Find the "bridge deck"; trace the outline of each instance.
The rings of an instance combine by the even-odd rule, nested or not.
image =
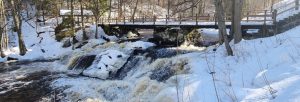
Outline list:
[[[166,26],[173,27],[190,28],[218,28],[217,23],[215,22],[203,22],[185,21],[180,22],[174,21],[170,21],[166,23],[165,21],[158,21],[156,22],[122,22],[104,23],[98,25],[100,26],[104,26],[104,25],[112,27],[116,27],[131,28],[149,29],[151,29],[157,27],[162,27]],[[260,29],[264,26],[267,26],[265,27],[269,28],[273,27],[273,22],[269,21],[265,23],[263,22],[250,22],[242,21],[241,23],[242,29]],[[225,22],[227,28],[230,28],[231,26],[231,22]]]

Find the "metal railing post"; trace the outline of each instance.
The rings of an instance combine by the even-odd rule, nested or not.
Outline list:
[[[168,15],[166,15],[166,24],[168,24]]]
[[[135,22],[135,17],[133,17],[133,25]]]
[[[198,25],[198,14],[196,12],[196,25]]]
[[[179,23],[181,26],[182,21],[181,23],[182,17],[182,15],[180,13],[179,19]]]
[[[267,10],[265,10],[264,15],[264,25],[266,25],[267,15]]]
[[[145,16],[143,16],[143,24],[145,21]]]
[[[125,17],[124,15],[123,20],[125,26],[125,21],[126,23],[125,18]]]
[[[274,33],[277,34],[277,29],[278,31],[277,24],[277,11],[278,10],[274,9],[272,17],[273,19],[273,23],[274,27],[273,25]]]
[[[153,21],[155,26],[156,19],[156,16],[153,16]]]
[[[249,22],[249,14],[250,14],[248,10],[247,12],[247,22]]]

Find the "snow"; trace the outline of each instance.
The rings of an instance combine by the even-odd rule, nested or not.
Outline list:
[[[7,50],[3,52],[8,56],[12,57],[17,58],[20,60],[26,60],[45,59],[51,59],[59,57],[62,54],[66,52],[72,50],[69,48],[61,48],[62,44],[62,43],[56,41],[54,37],[55,37],[54,32],[53,24],[56,24],[56,21],[52,19],[48,20],[50,21],[45,21],[49,23],[49,24],[50,25],[42,26],[38,26],[37,28],[33,28],[36,26],[34,21],[30,20],[26,22],[24,21],[23,20],[22,31],[23,37],[27,50],[28,50],[25,56],[20,56],[19,54],[19,50],[18,45],[16,46],[12,46]],[[16,38],[10,38],[14,40],[11,42],[18,42],[17,40],[17,36],[14,37]],[[6,61],[6,58],[0,58],[0,60],[1,62]],[[37,32],[43,32],[45,33],[41,33],[39,37],[38,36]],[[16,32],[14,32],[14,35],[16,35]],[[51,25],[50,23],[51,21],[52,23]],[[30,26],[33,25],[34,27]],[[42,51],[44,50],[45,52]]]
[[[230,101],[229,97],[226,94],[230,93],[230,89],[234,91],[238,101],[250,102],[255,101],[271,101],[280,102],[278,97],[286,97],[283,99],[290,99],[284,94],[295,93],[300,92],[299,88],[295,87],[299,82],[299,58],[299,54],[297,50],[300,43],[296,32],[300,32],[299,31],[300,26],[294,29],[283,34],[273,37],[248,41],[243,41],[236,45],[232,45],[236,56],[230,57],[226,57],[225,48],[222,46],[218,48],[216,52],[210,51],[203,53],[196,53],[185,55],[183,56],[189,57],[192,62],[190,63],[193,67],[192,66],[192,71],[195,76],[189,80],[195,80],[195,83],[198,82],[198,86],[195,96],[191,96],[191,100],[195,101],[199,99],[199,97],[205,97],[205,99],[200,99],[200,101],[217,101],[215,93],[212,91],[214,90],[208,69],[210,68],[214,68],[216,77],[217,88],[222,101]],[[269,86],[263,80],[265,75],[274,91],[277,91],[275,99],[272,99],[270,93],[266,90]],[[292,99],[288,102],[294,102],[291,96]],[[200,83],[202,82],[209,82],[207,83]],[[291,91],[284,91],[288,89]],[[292,49],[288,51],[286,49]],[[184,86],[186,88],[190,86]],[[186,93],[189,91],[185,91]]]
[[[72,10],[60,10],[60,15],[70,15],[71,11]],[[94,13],[90,10],[83,10],[83,15],[88,15],[92,16],[93,14]],[[74,15],[81,15],[81,10],[73,10]]]
[[[96,25],[90,25],[88,26],[90,27],[86,28],[85,29],[86,34],[89,39],[95,39],[96,29]],[[115,36],[108,36],[101,27],[98,27],[98,37],[102,37],[102,36],[107,38],[111,40],[109,41],[116,41],[119,39]],[[82,30],[78,30],[75,34],[76,35],[76,39],[80,41],[83,41],[83,32]]]
[[[119,51],[115,50],[110,50],[103,52],[97,55],[95,61],[94,61],[92,66],[83,71],[83,75],[89,76],[92,77],[96,77],[101,79],[105,79],[109,77],[109,73],[114,73],[118,71],[126,62],[126,61],[129,56]]]

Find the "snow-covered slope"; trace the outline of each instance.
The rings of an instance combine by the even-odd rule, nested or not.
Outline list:
[[[25,56],[20,56],[19,53],[18,43],[16,31],[12,34],[10,34],[10,39],[15,45],[10,47],[9,49],[4,52],[6,55],[12,57],[20,59],[20,60],[45,59],[57,58],[59,55],[71,50],[70,48],[62,48],[62,43],[58,42],[55,40],[54,29],[56,23],[56,19],[54,18],[47,21],[46,20],[47,25],[43,26],[39,26],[36,28],[35,22],[32,20],[26,21],[28,22],[23,21],[22,26],[22,31],[23,37],[27,50],[28,50]],[[6,58],[0,58],[0,62],[2,62],[6,60]],[[41,33],[39,35],[39,37],[37,33]]]
[[[243,41],[237,45],[233,45],[235,56],[231,57],[226,57],[225,48],[222,46],[215,51],[208,50],[207,52],[190,54],[179,56],[182,57],[188,57],[190,60],[190,65],[192,66],[191,75],[183,76],[181,81],[186,81],[182,85],[183,100],[189,100],[195,102],[200,101],[209,102],[213,102],[217,101],[217,96],[218,96],[221,101],[228,102],[235,100],[236,101],[251,102],[263,102],[267,101],[278,102],[295,102],[299,101],[300,68],[300,51],[299,53],[300,43],[299,36],[300,27],[298,27],[279,35],[268,38],[259,39],[248,41]],[[216,88],[219,95],[216,95],[212,78],[210,72],[215,72],[215,76]],[[191,89],[196,89],[192,94],[190,91]],[[185,76],[188,79],[184,79]]]

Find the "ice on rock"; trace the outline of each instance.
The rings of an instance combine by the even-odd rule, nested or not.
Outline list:
[[[122,52],[115,50],[108,50],[106,51],[101,53],[97,55],[94,62],[93,63],[90,67],[83,71],[83,75],[85,75],[91,77],[96,77],[102,79],[106,79],[108,78],[110,73],[114,73],[118,71],[126,62],[129,57],[129,55],[127,55]]]

